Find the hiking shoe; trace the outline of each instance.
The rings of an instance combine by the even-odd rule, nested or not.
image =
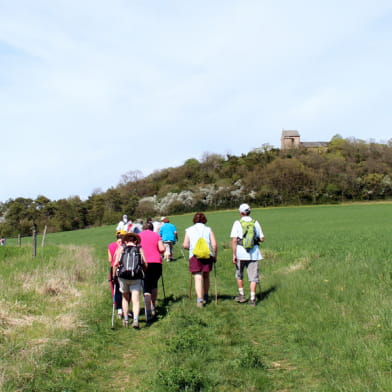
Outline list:
[[[132,327],[135,329],[139,329],[139,324],[138,320],[134,320],[132,324]]]
[[[198,308],[203,308],[204,306],[204,302],[197,302],[196,305]]]
[[[235,297],[235,301],[239,303],[243,303],[247,302],[247,300],[245,296],[246,295],[243,295],[239,294],[239,295]]]
[[[123,317],[123,315],[122,311],[120,311],[117,313],[117,317],[120,321]]]
[[[249,305],[252,306],[256,306],[256,299],[252,299],[249,301]]]
[[[129,321],[127,320],[123,320],[123,326],[126,328],[128,328],[129,324]]]

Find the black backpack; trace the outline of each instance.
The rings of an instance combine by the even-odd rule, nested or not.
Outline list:
[[[142,279],[144,278],[144,272],[143,265],[142,256],[140,252],[140,246],[136,245],[137,246],[125,246],[122,254],[120,260],[120,264],[117,271],[117,276],[121,278],[129,280]]]

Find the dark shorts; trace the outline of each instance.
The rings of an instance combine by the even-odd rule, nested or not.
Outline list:
[[[189,269],[192,274],[194,273],[201,272],[209,272],[212,270],[215,259],[214,257],[210,257],[209,259],[199,259],[195,256],[192,256],[189,260]]]
[[[144,284],[144,288],[143,292],[151,294],[153,289],[156,289],[158,286],[158,282],[160,278],[162,275],[162,264],[160,263],[149,263],[147,269],[145,273]]]

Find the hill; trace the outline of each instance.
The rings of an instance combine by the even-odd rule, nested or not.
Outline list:
[[[247,202],[254,206],[311,205],[349,201],[386,200],[392,197],[392,144],[380,144],[352,139],[343,139],[337,136],[332,139],[327,148],[307,148],[303,147],[281,150],[265,145],[241,156],[207,154],[199,161],[193,158],[188,159],[182,166],[159,170],[144,178],[137,169],[124,174],[120,184],[103,192],[96,192],[83,202],[78,196],[53,201],[41,195],[34,200],[22,198],[7,201],[0,206],[0,216],[4,217],[0,225],[0,234],[5,236],[30,235],[33,222],[37,225],[39,233],[47,226],[49,232],[72,230],[117,222],[124,213],[133,218],[184,213],[189,212],[233,208],[243,202]]]

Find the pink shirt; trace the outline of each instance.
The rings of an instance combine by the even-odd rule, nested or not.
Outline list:
[[[156,233],[150,230],[143,230],[139,235],[141,239],[141,246],[143,250],[147,263],[162,263],[162,258],[158,248],[158,243],[161,239],[158,233]]]
[[[120,243],[119,242],[115,242],[108,245],[108,249],[111,255],[111,267],[113,267],[113,265],[115,262],[115,253],[117,249],[120,245]]]

